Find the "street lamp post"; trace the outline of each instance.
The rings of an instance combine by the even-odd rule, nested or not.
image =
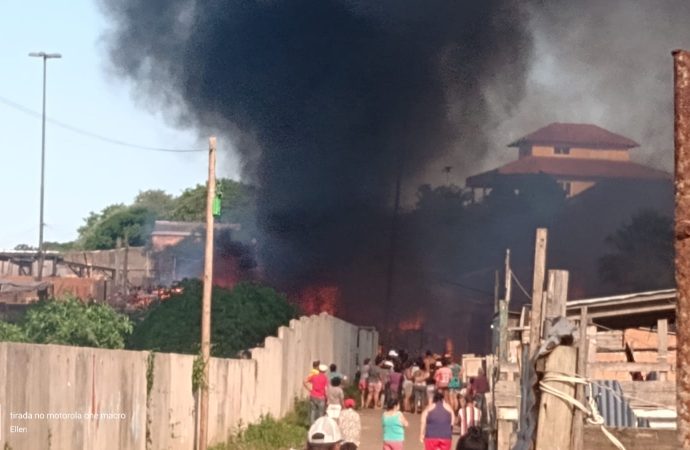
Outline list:
[[[38,269],[37,280],[42,281],[44,259],[43,241],[44,219],[44,188],[45,166],[45,136],[46,102],[46,72],[47,60],[61,58],[61,54],[57,53],[33,52],[28,54],[31,57],[39,57],[43,59],[43,89],[42,112],[42,135],[41,158],[40,203],[39,233],[38,256]]]

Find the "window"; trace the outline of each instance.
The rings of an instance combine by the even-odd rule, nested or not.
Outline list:
[[[570,147],[564,146],[556,146],[554,150],[554,153],[557,155],[569,155],[570,153]]]
[[[559,186],[563,189],[566,194],[566,196],[570,196],[572,192],[572,187],[571,182],[567,181],[558,181]]]

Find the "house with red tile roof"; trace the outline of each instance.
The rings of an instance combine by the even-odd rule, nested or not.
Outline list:
[[[508,147],[518,149],[518,159],[498,168],[469,177],[466,181],[467,188],[489,190],[500,181],[521,178],[532,175],[545,174],[554,178],[564,190],[568,197],[573,197],[594,186],[597,182],[605,180],[618,180],[667,181],[672,178],[669,173],[630,161],[629,150],[639,146],[635,141],[592,124],[552,123],[509,144]]]

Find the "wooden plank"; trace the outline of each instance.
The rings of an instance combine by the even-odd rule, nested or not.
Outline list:
[[[630,372],[670,371],[671,367],[669,363],[637,362],[593,362],[589,364],[589,371],[598,370]]]
[[[676,409],[676,385],[674,381],[619,381],[625,396],[628,397],[632,408],[649,407],[653,405],[664,406],[672,409]]]
[[[539,405],[538,425],[535,450],[571,450],[571,432],[573,420],[573,409],[570,404],[557,397],[546,393],[542,393]],[[551,373],[575,373],[577,364],[577,348],[562,345],[557,347],[546,357],[545,370],[546,374]],[[574,384],[554,381],[546,381],[547,385],[565,394],[573,396],[575,392]]]
[[[577,364],[577,374],[582,377],[587,377],[587,353],[589,344],[587,339],[588,311],[588,307],[584,305],[581,309],[580,315],[578,351]],[[581,410],[576,408],[572,430],[571,444],[572,450],[583,450],[583,431],[585,417]],[[585,397],[584,386],[579,384],[576,388],[576,398],[579,402],[584,403]]]
[[[538,228],[536,232],[532,296],[532,305],[530,325],[530,355],[534,355],[537,351],[540,343],[542,320],[542,306],[546,260],[547,236],[547,229],[543,228]]]
[[[514,422],[505,420],[498,420],[497,446],[497,450],[509,450],[512,446],[512,437],[514,430]]]
[[[613,433],[621,442],[625,446],[626,450],[674,450],[678,449],[675,430],[658,430],[635,428],[609,428],[609,431]],[[584,439],[584,448],[588,449],[605,450],[618,450],[603,433],[599,427],[589,425],[585,427]]]
[[[665,319],[658,319],[657,323],[658,345],[658,361],[664,363],[668,362],[668,320],[664,318]],[[660,380],[666,380],[669,374],[665,371],[659,372]]]

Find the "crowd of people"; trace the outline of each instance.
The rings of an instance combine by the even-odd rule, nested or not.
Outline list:
[[[486,448],[486,443],[481,430],[486,394],[489,390],[489,381],[481,368],[474,377],[464,377],[461,362],[448,355],[436,355],[429,351],[417,358],[411,358],[406,351],[391,350],[386,354],[364,360],[355,377],[360,396],[360,407],[364,409],[382,409],[383,450],[402,450],[409,424],[403,412],[420,415],[420,440],[424,445],[425,450],[451,450],[454,429],[460,436],[456,450],[477,450]],[[337,369],[335,365],[328,366],[316,361],[304,384],[310,395],[310,414],[309,449],[348,450],[357,449],[360,444],[361,422],[354,399],[345,397],[342,385],[348,380]]]

